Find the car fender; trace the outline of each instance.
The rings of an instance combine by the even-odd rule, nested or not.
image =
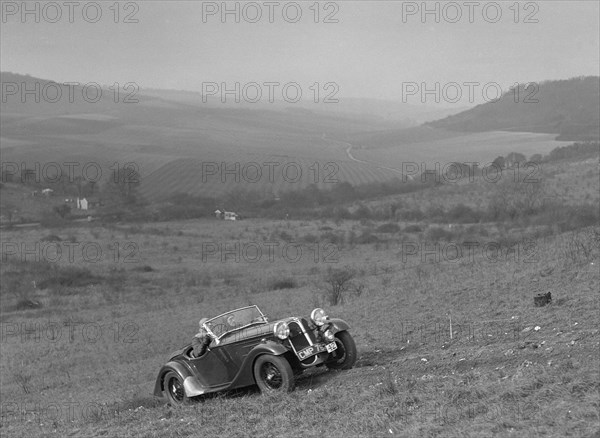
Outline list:
[[[287,347],[281,343],[270,340],[266,340],[256,345],[250,352],[248,357],[253,356],[254,358],[261,354],[269,354],[277,356],[284,354],[289,351],[288,347]]]
[[[344,320],[337,318],[331,318],[330,317],[329,322],[331,324],[330,329],[334,334],[338,332],[347,330],[351,327]]]
[[[181,376],[184,382],[184,388],[187,396],[187,389],[185,383],[186,379],[190,377],[194,378],[190,370],[183,363],[175,361],[171,361],[166,364],[162,366],[159,372],[155,383],[154,394],[155,396],[160,397],[163,395],[163,389],[164,391],[163,382],[164,377],[168,372],[173,371],[177,373],[177,374]]]
[[[258,344],[251,350],[244,360],[237,375],[232,383],[232,386],[246,386],[255,384],[254,371],[253,369],[255,360],[260,356],[266,354],[277,356],[284,355],[290,351],[285,345],[271,340],[266,340]]]

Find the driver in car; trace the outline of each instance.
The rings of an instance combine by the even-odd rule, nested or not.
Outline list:
[[[193,349],[192,354],[193,357],[200,357],[206,352],[207,348],[211,341],[211,338],[205,329],[204,329],[203,325],[209,318],[202,318],[199,322],[199,331],[194,337],[192,341],[192,345]]]

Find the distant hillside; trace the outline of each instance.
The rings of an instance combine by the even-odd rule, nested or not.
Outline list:
[[[382,118],[367,119],[357,114],[329,112],[321,113],[304,108],[273,105],[249,106],[203,104],[199,93],[181,92],[147,93],[142,88],[133,93],[134,102],[123,102],[127,92],[121,89],[116,103],[114,89],[102,88],[102,98],[95,101],[94,90],[89,90],[91,99],[82,98],[84,90],[80,85],[73,88],[47,80],[25,75],[3,72],[0,76],[3,86],[15,88],[2,103],[0,115],[2,161],[20,163],[31,168],[51,162],[78,162],[81,169],[85,163],[95,162],[100,166],[105,180],[111,176],[110,168],[115,164],[135,163],[141,177],[140,191],[150,199],[165,197],[180,192],[216,196],[233,187],[229,185],[231,174],[225,183],[217,176],[205,182],[201,176],[203,162],[229,169],[257,162],[265,171],[264,162],[291,163],[300,166],[303,173],[298,184],[292,174],[288,183],[280,172],[272,179],[265,176],[250,187],[276,193],[284,188],[290,189],[313,182],[324,183],[330,169],[328,163],[339,163],[339,180],[359,183],[391,180],[397,173],[382,170],[375,165],[349,160],[344,146],[329,139],[343,137],[352,133],[394,128],[399,124]],[[24,103],[20,91],[16,87],[29,90],[40,89],[41,100],[29,95]],[[56,93],[63,96],[55,100]],[[248,183],[242,179],[240,185]]]
[[[201,94],[182,91],[138,90],[132,95],[136,102],[124,103],[127,91],[121,90],[116,103],[114,90],[102,88],[102,99],[92,102],[82,98],[83,87],[73,88],[74,102],[68,100],[69,88],[63,85],[59,87],[64,97],[56,102],[27,100],[24,104],[19,94],[8,96],[0,111],[1,137],[0,145],[3,162],[25,163],[30,167],[50,162],[96,162],[104,169],[103,178],[109,178],[111,165],[132,162],[136,164],[141,177],[140,193],[150,200],[166,198],[180,192],[205,196],[218,196],[244,185],[265,193],[278,193],[312,183],[324,186],[332,162],[337,165],[336,174],[340,181],[355,185],[392,180],[405,161],[461,161],[490,159],[516,151],[526,154],[545,153],[562,144],[549,138],[551,134],[504,132],[459,132],[448,127],[421,126],[399,129],[407,125],[398,119],[410,114],[411,108],[415,107],[415,118],[422,117],[424,108],[371,99],[357,99],[316,109],[310,107],[277,105],[240,106],[202,103]],[[230,177],[222,179],[217,175],[207,179],[202,177],[203,164],[217,165],[223,170],[257,163],[265,170],[265,162],[279,162],[278,175],[247,184],[251,177],[233,184]],[[0,73],[3,85],[10,82],[32,89],[37,85],[51,93],[57,89],[52,81],[12,73]],[[288,162],[298,166],[304,171],[300,181],[283,177],[280,171]],[[592,125],[594,118],[581,109],[582,117],[569,116],[568,120],[585,120]],[[547,87],[541,86],[539,105],[519,104],[539,110],[545,98],[541,91]],[[576,125],[563,123],[561,133]],[[581,99],[589,106],[589,90]],[[446,118],[438,123],[454,119]]]
[[[337,96],[337,102],[316,104],[310,99],[291,104],[281,100],[270,103],[266,100],[253,103],[246,102],[242,99],[239,103],[232,102],[230,97],[228,103],[223,104],[218,96],[207,96],[203,97],[201,93],[182,90],[145,89],[142,93],[146,96],[154,97],[195,106],[200,105],[211,108],[237,108],[244,109],[286,111],[295,111],[329,117],[335,117],[365,121],[382,125],[377,127],[381,129],[391,122],[398,128],[415,126],[428,121],[433,121],[464,110],[468,107],[441,107],[437,105],[415,105],[397,101],[363,98],[356,98]]]
[[[526,89],[520,85],[517,95],[516,90],[507,91],[497,102],[488,102],[463,112],[426,124],[432,127],[462,132],[506,131],[532,132],[558,134],[557,140],[594,140],[600,138],[600,77],[581,77],[567,80],[541,82],[537,88],[533,85]]]

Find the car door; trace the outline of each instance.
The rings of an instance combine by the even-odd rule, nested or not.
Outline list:
[[[195,358],[191,358],[190,363],[196,370],[196,376],[201,385],[208,387],[215,387],[225,385],[233,380],[231,359],[228,357],[226,349],[220,346],[211,346],[201,357]]]

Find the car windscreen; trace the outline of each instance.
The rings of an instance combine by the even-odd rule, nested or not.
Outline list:
[[[254,323],[267,322],[263,315],[258,309],[257,307],[249,307],[247,308],[240,309],[226,313],[210,320],[206,324],[207,326],[216,337],[220,337],[226,333],[249,325]]]

